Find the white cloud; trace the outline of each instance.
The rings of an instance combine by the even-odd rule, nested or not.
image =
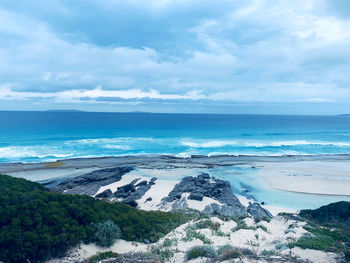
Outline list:
[[[348,73],[350,69],[350,20],[327,12],[318,1],[309,0],[303,1],[220,1],[215,4],[209,1],[152,1],[147,4],[132,0],[124,2],[109,1],[102,4],[93,0],[89,0],[79,14],[74,12],[72,5],[79,4],[54,2],[59,10],[54,18],[40,16],[31,9],[23,12],[16,8],[0,9],[0,99],[8,102],[17,100],[80,103],[90,103],[105,98],[107,103],[108,99],[135,100],[153,100],[172,101],[173,105],[193,102],[197,100],[235,102],[274,102],[291,103],[298,102],[337,103],[350,101],[350,77]],[[91,10],[87,10],[88,6],[101,9],[107,15],[94,18],[106,24],[98,36],[103,40],[116,31],[112,44],[101,44],[89,35],[92,24],[76,26],[81,18],[75,16],[96,14]],[[124,12],[136,9],[140,17],[130,17],[122,26],[116,19],[120,8]],[[118,44],[124,38],[137,39],[137,46],[134,42]],[[120,31],[123,26],[131,26],[130,32]],[[175,37],[167,39],[169,32],[174,32]],[[176,17],[179,23],[172,23]],[[139,13],[143,8],[148,12]],[[45,3],[47,9],[51,3]],[[61,29],[57,23],[63,24]]]
[[[159,91],[152,89],[145,91],[138,89],[116,90],[105,90],[100,86],[90,90],[78,89],[74,89],[55,92],[39,92],[13,91],[12,87],[16,86],[12,84],[7,84],[0,86],[0,100],[22,100],[27,99],[40,98],[54,100],[60,102],[76,102],[82,99],[89,99],[93,100],[101,98],[129,99],[149,99],[172,100],[195,100],[207,98],[200,91],[196,90],[192,90],[182,95],[176,94],[161,94]]]

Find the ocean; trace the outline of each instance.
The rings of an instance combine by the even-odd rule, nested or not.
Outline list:
[[[0,116],[0,163],[17,162],[41,162],[67,158],[88,157],[167,154],[183,157],[194,155],[217,155],[221,154],[240,155],[268,155],[272,156],[299,155],[350,154],[350,115],[328,116],[257,115],[199,114],[166,114],[144,113],[105,113],[83,112],[19,112],[1,111]]]

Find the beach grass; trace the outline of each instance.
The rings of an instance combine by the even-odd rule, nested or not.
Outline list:
[[[46,168],[55,168],[59,167],[64,166],[65,163],[62,161],[58,161],[54,162],[51,162],[46,164],[45,167]]]

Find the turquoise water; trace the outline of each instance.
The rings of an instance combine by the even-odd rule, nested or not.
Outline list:
[[[55,112],[0,112],[0,162],[34,162],[51,161],[64,158],[162,154],[170,154],[178,156],[189,156],[195,154],[211,155],[220,154],[245,155],[263,155],[350,154],[350,116],[291,116],[269,115],[222,115],[178,114],[124,113]]]
[[[122,156],[130,155],[169,154],[180,156],[189,156],[195,154],[211,155],[218,154],[249,155],[271,155],[275,156],[292,155],[350,154],[350,116],[290,116],[268,115],[219,115],[173,114],[124,113],[54,112],[0,112],[0,163],[13,162],[39,162],[78,157]],[[350,197],[310,195],[286,192],[271,189],[257,174],[258,170],[247,166],[234,166],[209,169],[210,174],[229,181],[235,193],[257,201],[272,205],[297,209],[318,207],[322,205],[341,200],[346,200],[350,201]]]
[[[299,210],[300,209],[309,209],[317,208],[323,205],[339,201],[350,201],[350,196],[333,196],[310,194],[306,194],[294,192],[289,192],[271,189],[267,183],[259,176],[257,174],[260,170],[257,168],[252,168],[249,166],[232,166],[230,167],[222,167],[210,169],[209,173],[214,176],[229,181],[231,184],[233,192],[238,195],[241,195],[251,200],[258,202],[263,202],[268,205]]]

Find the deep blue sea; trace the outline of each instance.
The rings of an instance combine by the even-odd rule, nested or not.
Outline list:
[[[8,112],[2,111],[0,115],[0,162],[36,162],[49,161],[66,158],[161,154],[169,154],[183,157],[197,154],[208,155],[224,154],[239,155],[293,155],[350,154],[350,116],[301,116],[279,115],[218,115],[196,114],[162,114],[140,113],[103,113],[81,112]]]

